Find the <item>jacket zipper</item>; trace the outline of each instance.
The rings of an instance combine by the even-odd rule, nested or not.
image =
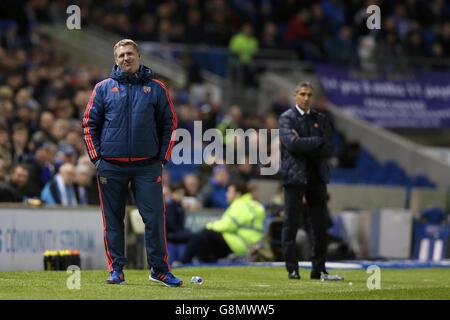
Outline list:
[[[128,133],[128,160],[131,161],[131,140],[132,126],[131,128],[132,122],[132,112],[130,102],[130,94],[132,87],[131,89],[132,84],[130,83],[128,85],[127,96],[127,100],[128,120],[128,125],[129,129],[127,133]]]

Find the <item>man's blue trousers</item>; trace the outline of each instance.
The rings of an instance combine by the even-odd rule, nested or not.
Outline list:
[[[156,160],[146,164],[133,166],[102,160],[97,169],[97,178],[103,219],[105,248],[109,271],[120,270],[126,265],[125,250],[125,241],[124,224],[126,201],[130,183],[134,195],[136,204],[145,225],[145,241],[148,265],[158,272],[164,272],[170,269],[168,263],[168,252],[166,238],[165,215],[165,207],[163,198],[161,177],[162,173],[162,164]]]

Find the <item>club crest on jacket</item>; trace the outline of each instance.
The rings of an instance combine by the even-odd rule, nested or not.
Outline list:
[[[143,92],[147,94],[148,93],[150,93],[151,89],[151,87],[147,86],[143,86]]]

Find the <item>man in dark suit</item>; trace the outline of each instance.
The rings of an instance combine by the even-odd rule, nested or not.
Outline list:
[[[305,195],[311,215],[312,233],[312,252],[311,256],[312,264],[311,279],[342,280],[341,277],[328,275],[325,266],[327,243],[327,230],[328,224],[327,207],[327,189],[326,185],[329,181],[330,175],[328,164],[328,158],[332,156],[334,149],[331,126],[327,117],[312,109],[313,87],[309,82],[302,82],[297,86],[294,96],[296,105],[283,113],[280,117],[279,122],[281,149],[281,175],[283,180],[285,204],[285,214],[282,232],[282,244],[286,267],[290,279],[300,279],[298,268],[298,259],[295,239],[299,225],[299,215],[301,211],[302,199]]]
[[[23,202],[25,197],[28,196],[26,186],[29,176],[29,171],[28,167],[24,164],[19,163],[14,165],[10,170],[9,177],[7,181],[0,183],[0,202]]]

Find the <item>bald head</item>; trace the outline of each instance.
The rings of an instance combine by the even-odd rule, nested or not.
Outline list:
[[[74,183],[75,173],[75,166],[72,164],[70,163],[66,163],[62,165],[59,170],[59,173],[62,177],[66,185],[71,185]]]

